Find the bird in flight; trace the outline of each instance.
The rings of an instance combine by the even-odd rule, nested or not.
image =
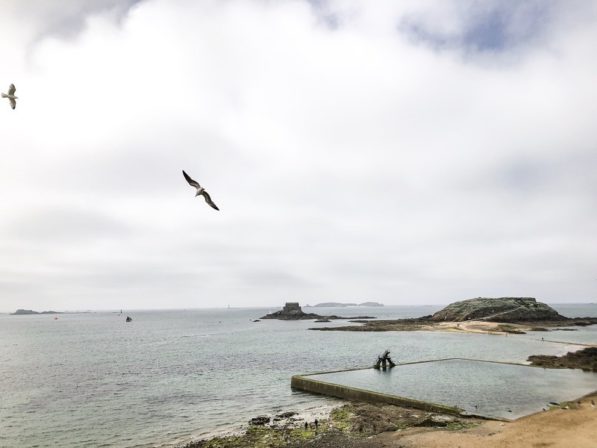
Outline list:
[[[14,84],[10,84],[8,91],[8,94],[2,93],[1,96],[3,98],[8,98],[10,102],[11,106],[13,110],[16,108],[16,99],[18,99],[19,98],[15,96],[16,88]]]
[[[209,205],[216,210],[220,210],[212,200],[210,196],[204,188],[200,186],[198,182],[194,180],[183,170],[183,176],[191,186],[197,189],[195,196],[202,195],[207,203]]]

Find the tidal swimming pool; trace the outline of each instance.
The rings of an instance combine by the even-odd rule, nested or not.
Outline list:
[[[468,413],[494,418],[515,419],[547,408],[550,402],[570,401],[597,390],[597,374],[578,370],[562,369],[547,369],[523,365],[464,359],[449,359],[397,365],[387,370],[366,369],[324,373],[304,376],[305,379],[319,381],[453,407],[458,407]]]

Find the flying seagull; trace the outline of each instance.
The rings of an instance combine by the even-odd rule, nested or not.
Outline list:
[[[216,210],[220,210],[212,200],[210,196],[204,188],[200,186],[200,184],[194,180],[183,170],[183,176],[191,186],[197,189],[195,196],[203,195],[204,198],[208,205],[209,205]]]
[[[1,97],[4,98],[8,98],[10,102],[11,106],[13,110],[16,108],[16,99],[18,99],[19,98],[15,96],[16,88],[14,84],[10,84],[8,91],[8,94],[2,93],[1,92]]]

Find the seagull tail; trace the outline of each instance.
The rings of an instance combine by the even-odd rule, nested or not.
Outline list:
[[[8,98],[8,95],[4,93],[2,93],[0,94],[2,98]]]

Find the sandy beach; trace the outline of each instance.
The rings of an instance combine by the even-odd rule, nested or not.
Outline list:
[[[422,428],[409,429],[402,432],[384,433],[374,438],[375,444],[379,442],[379,446],[409,448],[510,448],[514,447],[553,448],[595,448],[597,444],[597,408],[590,402],[597,400],[597,393],[582,399],[577,403],[524,417],[512,422],[486,421],[472,428],[455,431],[450,431]]]

